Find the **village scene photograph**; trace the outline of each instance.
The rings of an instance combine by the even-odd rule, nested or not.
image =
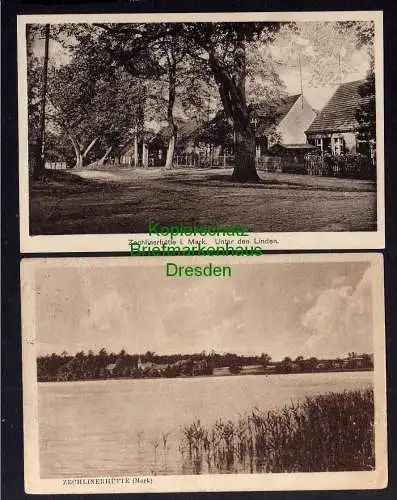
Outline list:
[[[29,456],[33,456],[32,468],[38,467],[40,479],[145,475],[149,476],[364,471],[375,471],[375,447],[377,471],[382,463],[375,437],[382,431],[381,418],[383,396],[377,382],[382,361],[383,332],[373,305],[379,281],[379,262],[372,255],[333,259],[329,256],[274,257],[255,262],[247,258],[234,264],[232,278],[170,280],[161,272],[164,257],[141,259],[141,265],[134,265],[131,258],[30,260],[23,263],[22,274],[24,282],[23,324],[34,325],[24,328],[24,359],[25,435],[34,436],[31,429],[38,424],[36,450],[31,440],[24,442]]]
[[[126,22],[91,22],[37,22],[23,21],[26,65],[20,77],[26,79],[26,100],[20,123],[27,128],[21,174],[28,176],[29,235],[114,234],[146,234],[148,222],[194,224],[243,224],[252,232],[369,232],[377,230],[377,182],[379,174],[376,133],[377,97],[375,84],[379,62],[376,50],[376,23],[372,20],[339,20],[337,11],[332,20],[295,21],[292,13],[290,21],[205,22],[190,20],[178,22],[134,22],[134,16],[126,16]]]

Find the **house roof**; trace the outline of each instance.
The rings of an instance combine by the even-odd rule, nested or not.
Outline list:
[[[180,120],[181,119],[176,119],[178,130],[178,135],[177,142],[185,141],[195,136],[201,128],[199,124],[193,121],[188,122]],[[155,137],[165,142],[166,142],[170,139],[171,135],[171,129],[169,125],[167,125],[159,130],[159,131]]]
[[[297,94],[284,97],[277,107],[276,116],[276,124],[280,123],[281,121],[288,113],[297,100],[301,97],[301,94]],[[269,117],[269,105],[260,104],[255,108],[255,112],[258,117]]]
[[[116,367],[116,363],[111,363],[113,364],[109,364],[106,366],[106,370],[110,370],[109,371],[114,369]]]
[[[313,133],[356,130],[358,126],[356,118],[357,109],[359,105],[364,99],[360,94],[360,88],[365,82],[365,80],[357,80],[350,82],[344,83],[340,85],[321,111],[316,117],[306,132]]]
[[[301,97],[301,94],[286,96],[276,107],[265,104],[259,104],[254,107],[253,110],[259,122],[256,128],[255,133],[256,137],[262,137],[268,135],[272,128],[277,127],[289,112],[298,99]]]

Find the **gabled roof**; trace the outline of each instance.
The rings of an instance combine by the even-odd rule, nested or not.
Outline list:
[[[198,134],[202,127],[198,122],[192,121],[188,122],[177,118],[175,121],[178,127],[177,140],[178,145],[190,139],[194,139],[197,134]],[[171,129],[168,124],[160,129],[154,138],[154,140],[158,140],[166,145],[171,136]]]
[[[359,104],[363,102],[365,98],[360,96],[360,87],[364,84],[366,80],[358,80],[341,84],[321,111],[314,120],[306,132],[313,133],[343,131],[349,131],[356,130],[358,126],[356,115]]]
[[[281,121],[288,113],[292,107],[301,96],[300,94],[293,95],[287,96],[282,99],[280,103],[277,107],[276,116],[276,121],[278,125]],[[262,105],[260,104],[256,107],[255,112],[258,117],[269,117],[269,105]]]
[[[301,93],[283,98],[281,102],[276,106],[270,106],[266,104],[259,104],[253,108],[254,113],[258,119],[259,122],[255,132],[256,137],[261,137],[269,134],[272,128],[277,127],[286,116],[296,102],[301,97]]]

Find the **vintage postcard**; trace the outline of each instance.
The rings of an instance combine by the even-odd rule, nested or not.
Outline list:
[[[61,493],[307,490],[379,489],[387,486],[386,390],[382,255],[362,254],[264,255],[250,258],[202,257],[172,259],[140,257],[23,259],[21,266],[22,304],[25,483],[27,493]]]
[[[218,237],[228,237],[230,246],[246,245],[264,250],[315,249],[377,249],[384,248],[383,59],[382,11],[318,12],[285,12],[150,14],[28,15],[18,17],[20,232],[21,252],[46,252],[129,251],[130,241],[157,246],[169,226],[182,226],[190,232],[191,245],[219,245]],[[170,245],[185,245],[179,235]]]

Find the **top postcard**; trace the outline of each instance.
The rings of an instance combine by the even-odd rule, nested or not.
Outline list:
[[[21,252],[125,251],[132,255],[189,254],[254,255],[264,250],[384,248],[383,54],[382,12],[376,11],[324,12],[282,12],[149,14],[30,15],[18,17],[19,136],[20,218]]]

